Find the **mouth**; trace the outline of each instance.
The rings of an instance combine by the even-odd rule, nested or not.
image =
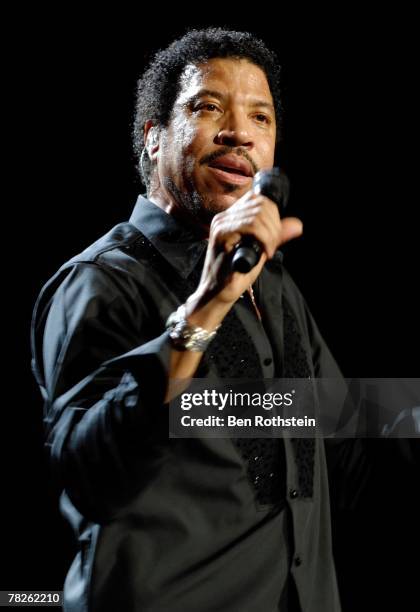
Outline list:
[[[212,173],[223,182],[239,185],[243,185],[249,182],[253,177],[253,169],[250,163],[245,159],[237,156],[228,155],[220,157],[210,163],[208,166]]]

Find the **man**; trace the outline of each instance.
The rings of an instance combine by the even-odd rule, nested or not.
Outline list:
[[[292,610],[334,612],[340,610],[332,552],[325,449],[321,440],[168,439],[168,402],[175,394],[168,381],[193,377],[224,378],[251,378],[340,376],[301,295],[283,266],[278,247],[302,233],[302,223],[296,218],[281,218],[274,202],[251,191],[255,172],[273,167],[280,114],[277,62],[272,52],[249,34],[210,29],[190,32],[157,55],[139,82],[135,142],[148,198],[140,197],[129,222],[121,224],[64,265],[44,288],[37,303],[33,323],[33,368],[44,396],[47,447],[62,490],[61,509],[75,530],[80,550],[69,571],[65,586],[65,609],[105,611],[261,611]],[[249,273],[229,272],[234,247],[245,234],[255,237],[263,247],[260,260]]]

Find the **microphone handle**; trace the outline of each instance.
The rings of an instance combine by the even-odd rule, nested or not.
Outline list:
[[[254,192],[261,194],[269,198],[276,203],[279,207],[285,207],[287,202],[289,191],[289,183],[286,175],[280,172],[279,168],[272,169],[258,172],[254,178],[253,185]],[[231,264],[231,268],[233,272],[248,273],[259,261],[262,251],[262,245],[251,235],[245,235],[241,239],[235,249]]]
[[[262,252],[262,248],[260,242],[251,235],[245,235],[237,246],[234,255],[233,255],[231,267],[233,272],[248,273],[258,262]]]

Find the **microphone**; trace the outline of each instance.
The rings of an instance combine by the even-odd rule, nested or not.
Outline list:
[[[281,212],[286,207],[289,195],[289,181],[286,175],[276,167],[271,169],[259,171],[255,176],[253,180],[253,192],[265,196],[277,204]],[[244,273],[248,273],[259,261],[262,251],[261,244],[251,235],[247,235],[242,237],[235,249],[231,264],[232,271]]]

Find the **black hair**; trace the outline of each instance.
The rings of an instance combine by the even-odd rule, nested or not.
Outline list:
[[[144,184],[148,186],[151,166],[148,156],[144,155],[144,125],[147,120],[151,120],[155,126],[165,127],[169,122],[174,103],[179,93],[181,76],[187,64],[197,64],[215,58],[229,58],[246,59],[261,68],[266,75],[275,106],[278,140],[281,115],[280,80],[280,67],[276,55],[260,40],[249,33],[226,30],[221,28],[208,28],[201,30],[192,30],[173,42],[165,49],[157,52],[138,82],[136,108],[133,130],[133,142],[140,175]]]

